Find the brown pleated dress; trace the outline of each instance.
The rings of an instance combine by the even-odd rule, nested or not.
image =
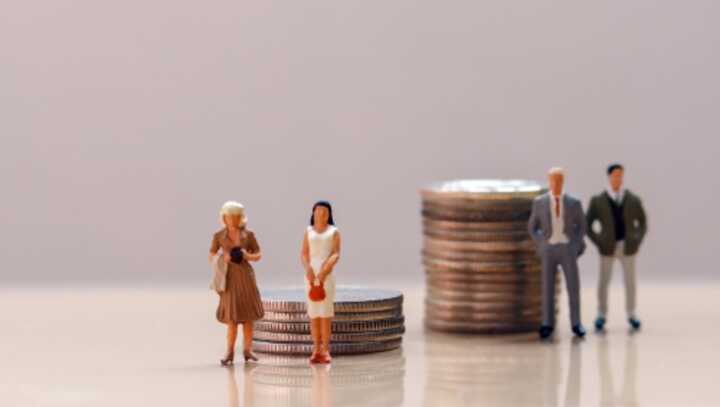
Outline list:
[[[219,303],[216,313],[217,320],[222,323],[240,323],[257,320],[263,318],[264,311],[253,268],[247,260],[243,259],[241,263],[228,262],[225,291],[219,294]],[[229,253],[234,246],[232,241],[227,234],[227,228],[223,229],[214,234],[210,250],[214,253],[221,249],[225,253]],[[254,234],[250,229],[242,228],[240,236],[240,242],[238,246],[250,253],[257,253],[260,249]]]

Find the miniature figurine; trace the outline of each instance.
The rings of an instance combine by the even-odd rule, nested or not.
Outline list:
[[[528,225],[528,230],[537,247],[542,264],[542,324],[538,333],[543,340],[553,335],[555,321],[555,286],[557,267],[561,267],[564,274],[569,300],[570,315],[572,330],[577,337],[582,338],[586,333],[581,323],[580,310],[580,286],[577,259],[585,250],[584,236],[586,232],[586,223],[581,201],[563,192],[564,170],[556,167],[549,170],[548,174],[549,192],[534,199]]]
[[[234,360],[234,352],[238,329],[238,324],[243,324],[243,353],[245,362],[259,360],[251,351],[253,334],[253,321],[260,319],[265,315],[260,295],[257,286],[253,268],[250,263],[261,260],[260,248],[253,232],[246,227],[247,221],[243,205],[236,202],[230,201],[223,204],[220,214],[225,227],[214,234],[210,249],[210,264],[218,260],[217,256],[221,256],[227,266],[224,289],[219,292],[219,303],[216,313],[216,317],[218,321],[227,325],[227,353],[220,363],[224,366],[232,364]]]
[[[341,243],[340,234],[334,223],[331,204],[326,201],[319,201],[313,205],[310,226],[306,229],[303,239],[301,253],[301,262],[305,271],[307,302],[307,310],[310,321],[311,334],[313,341],[313,352],[310,359],[310,363],[330,363],[331,359],[329,346],[331,333],[331,323],[334,316],[335,280],[333,269],[339,260]],[[312,290],[314,299],[309,298]],[[319,297],[314,297],[319,293]]]
[[[606,318],[608,310],[608,287],[611,277],[614,260],[618,260],[622,265],[625,283],[626,309],[629,324],[633,330],[638,330],[642,324],[635,313],[636,301],[636,287],[635,256],[639,249],[647,230],[646,215],[639,197],[623,187],[624,167],[620,164],[612,164],[606,169],[609,183],[607,189],[591,198],[587,214],[588,236],[595,245],[600,253],[600,271],[598,291],[598,314],[595,324],[597,330],[602,331],[606,323]],[[598,233],[593,228],[593,224],[597,221],[601,227]]]

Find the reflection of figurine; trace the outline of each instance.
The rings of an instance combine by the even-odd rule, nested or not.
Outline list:
[[[580,288],[577,259],[585,250],[584,236],[586,231],[586,225],[581,202],[563,192],[564,172],[561,168],[553,168],[548,172],[549,192],[534,199],[528,226],[529,233],[537,245],[542,264],[542,325],[539,332],[541,339],[548,338],[553,332],[555,320],[555,285],[557,266],[562,267],[568,292],[572,331],[579,337],[583,337],[585,332],[580,319]]]
[[[329,363],[331,359],[330,355],[329,346],[331,331],[331,321],[334,314],[335,281],[333,269],[339,259],[340,249],[340,233],[334,225],[331,204],[325,201],[319,201],[313,206],[310,224],[305,233],[302,244],[301,261],[306,273],[306,290],[308,294],[314,285],[324,288],[325,294],[324,299],[318,301],[307,299],[307,311],[311,321],[310,327],[314,346],[314,350],[310,359],[311,363]]]
[[[210,263],[214,261],[216,256],[222,255],[227,267],[225,290],[219,293],[220,299],[216,314],[217,321],[228,325],[227,342],[227,355],[220,361],[224,365],[232,364],[234,357],[234,351],[238,328],[237,324],[243,324],[244,360],[258,361],[251,351],[253,332],[253,321],[260,319],[264,316],[264,312],[253,269],[249,262],[259,261],[261,257],[260,249],[253,232],[246,228],[247,219],[244,212],[244,207],[239,203],[230,201],[224,204],[221,210],[221,216],[226,227],[214,234],[210,250]],[[222,248],[222,254],[217,253]]]
[[[607,170],[609,185],[607,189],[601,193],[592,197],[587,213],[588,237],[597,247],[600,253],[600,274],[598,292],[599,308],[595,325],[598,330],[604,329],[608,307],[608,287],[611,277],[614,260],[618,259],[622,265],[625,279],[626,309],[629,323],[633,329],[640,329],[640,321],[635,314],[636,287],[635,266],[635,255],[638,251],[647,230],[646,217],[640,198],[622,187],[624,168],[619,164],[611,164]],[[593,225],[597,221],[601,227],[599,232],[594,232]]]

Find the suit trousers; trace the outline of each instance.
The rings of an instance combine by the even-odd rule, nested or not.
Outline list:
[[[612,274],[613,265],[615,260],[619,260],[623,268],[627,317],[634,317],[636,302],[636,284],[635,261],[635,255],[628,256],[624,254],[624,242],[620,241],[616,246],[615,252],[613,256],[600,256],[600,273],[598,285],[598,316],[605,317],[608,311],[608,289]]]
[[[551,245],[546,243],[540,252],[542,264],[542,324],[546,326],[555,326],[555,290],[556,274],[558,270],[558,266],[562,268],[567,291],[569,303],[571,326],[575,326],[580,324],[580,286],[577,260],[577,256],[572,245],[564,243]]]

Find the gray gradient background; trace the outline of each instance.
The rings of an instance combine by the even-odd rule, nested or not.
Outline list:
[[[266,257],[256,266],[262,285],[301,282],[298,260],[300,241],[314,199],[332,199],[344,238],[344,254],[337,271],[342,282],[379,284],[383,281],[423,282],[419,253],[421,242],[418,187],[430,181],[457,178],[528,178],[542,180],[549,165],[564,165],[568,170],[568,191],[586,200],[605,185],[604,168],[610,160],[627,164],[627,185],[643,197],[649,216],[650,231],[639,261],[640,279],[682,280],[716,278],[718,215],[718,130],[720,4],[716,1],[509,2],[321,1],[286,2],[90,1],[43,2],[8,0],[0,16],[0,284],[38,285],[99,283],[164,284],[205,283],[210,276],[206,256],[220,205],[229,198],[244,202]],[[583,277],[592,280],[597,273],[596,252],[591,248],[581,261]]]

